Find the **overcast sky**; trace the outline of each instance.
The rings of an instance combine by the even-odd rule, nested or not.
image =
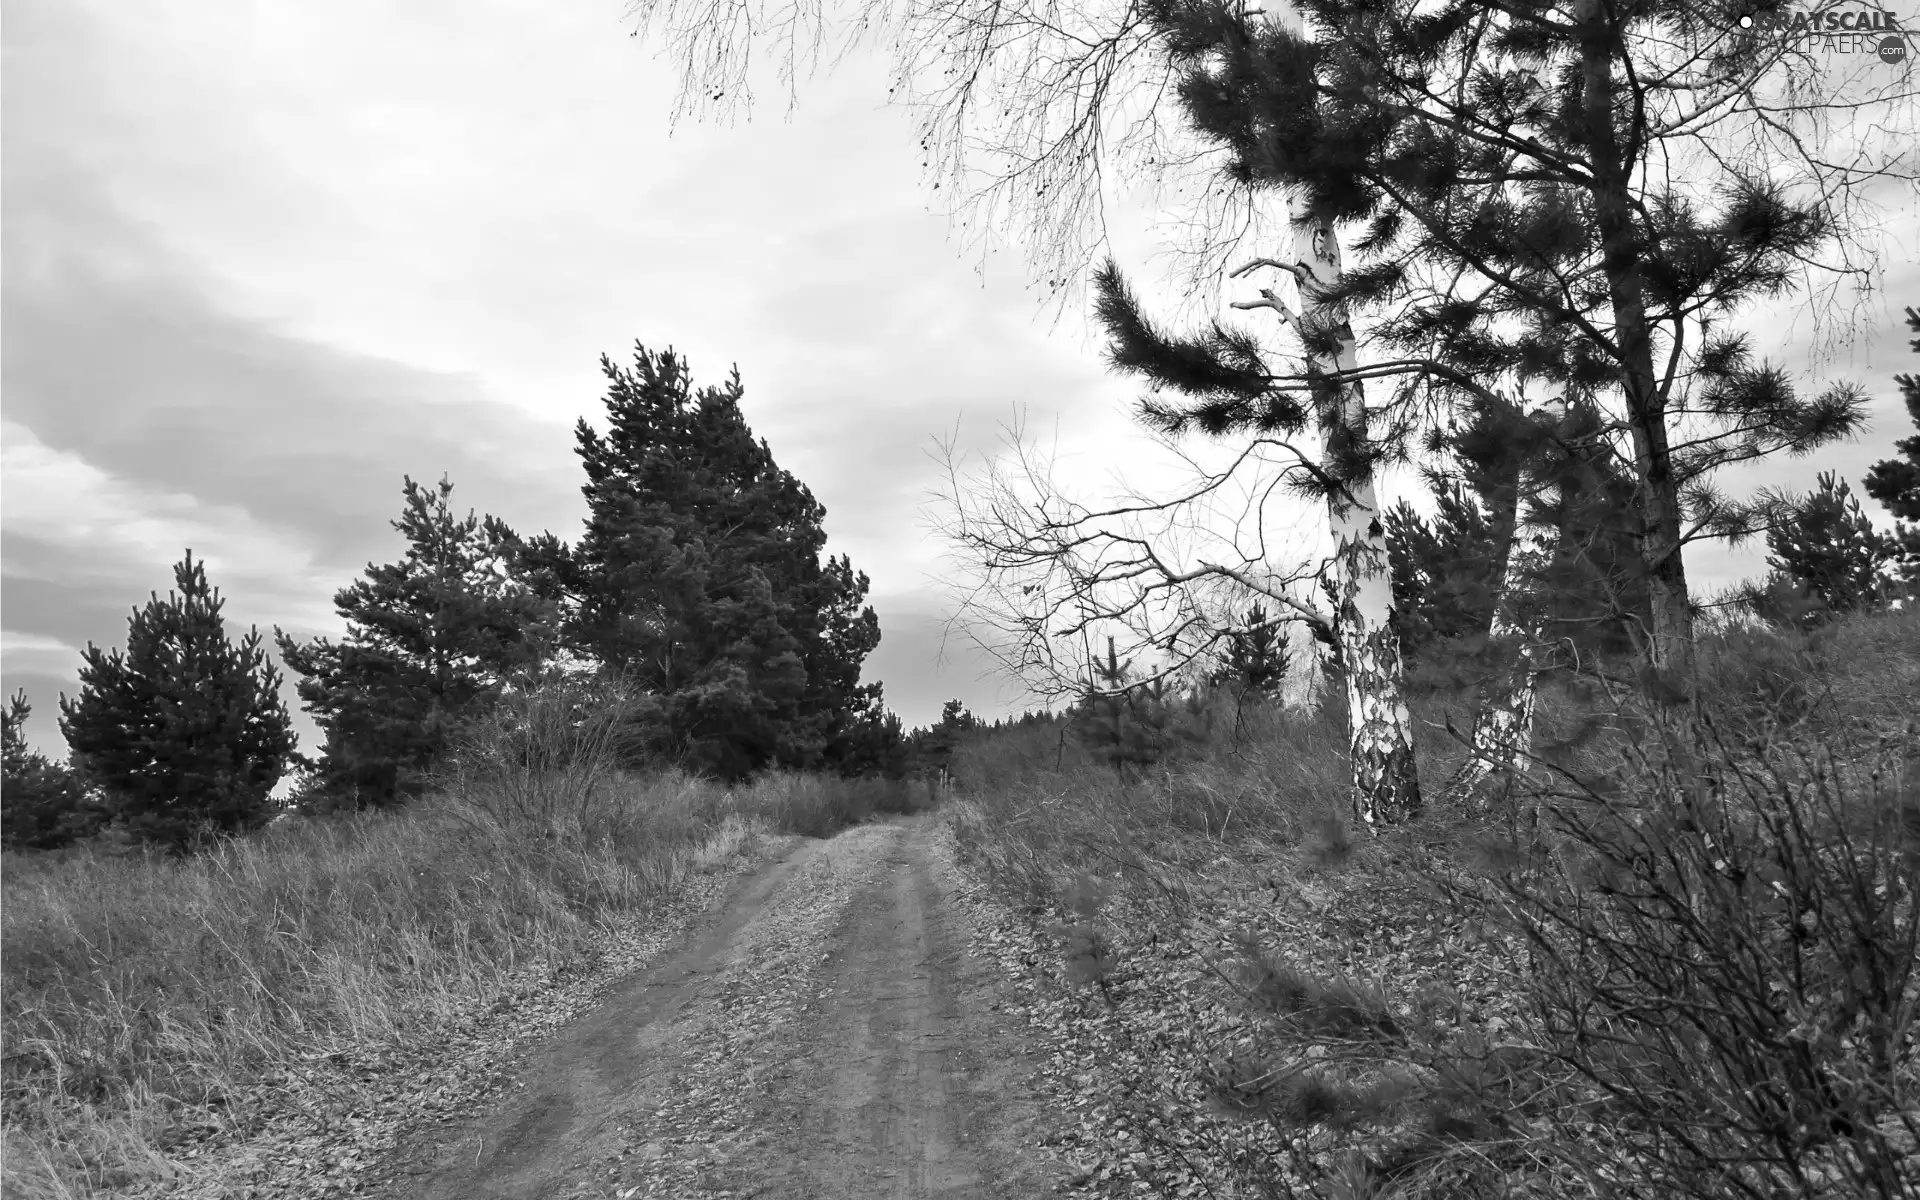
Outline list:
[[[737,126],[685,124],[669,135],[674,70],[624,17],[624,0],[354,0],[325,4],[8,0],[4,26],[3,533],[4,686],[33,702],[29,741],[60,758],[57,695],[74,693],[84,645],[123,646],[129,609],[171,586],[170,566],[191,546],[224,596],[229,629],[340,635],[331,597],[372,563],[398,560],[401,476],[455,482],[454,503],[572,540],[585,513],[571,428],[580,415],[604,427],[602,352],[629,363],[635,340],[684,352],[698,381],[718,382],[738,363],[748,423],[826,506],[829,547],[869,574],[885,640],[866,667],[909,726],[930,722],[950,695],[988,716],[1019,710],[1022,694],[956,639],[941,660],[945,567],[923,511],[942,479],[934,438],[957,430],[961,451],[988,451],[1015,410],[1043,440],[1059,435],[1061,487],[1091,501],[1109,493],[1113,472],[1151,457],[1125,410],[1138,389],[1104,371],[1077,310],[1052,327],[1012,254],[980,274],[924,188],[910,118],[888,105],[885,60],[863,52],[804,89],[792,120],[771,103]],[[1810,457],[1727,473],[1736,493],[1758,481],[1804,489],[1823,468],[1855,481],[1905,433],[1891,374],[1918,368],[1894,316],[1920,296],[1912,204],[1890,229],[1888,291],[1852,344],[1817,365],[1872,390],[1874,426],[1863,439]],[[1798,371],[1813,363],[1805,315],[1777,309],[1753,317],[1761,341]],[[1689,561],[1696,592],[1709,593],[1758,568],[1763,551],[1714,549]],[[1157,245],[1144,219],[1118,231],[1122,260],[1141,264]],[[318,748],[313,723],[299,715],[302,749]]]

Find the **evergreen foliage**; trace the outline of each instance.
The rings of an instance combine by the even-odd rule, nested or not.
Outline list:
[[[1279,695],[1291,664],[1288,632],[1284,625],[1271,619],[1261,605],[1255,604],[1247,612],[1244,628],[1231,629],[1226,636],[1226,648],[1219,665],[1208,677],[1210,685],[1227,687],[1242,695],[1273,697]]]
[[[1515,611],[1524,625],[1537,622],[1546,641],[1572,647],[1581,658],[1612,658],[1632,652],[1636,630],[1647,620],[1649,601],[1634,530],[1633,483],[1594,436],[1602,417],[1592,405],[1576,402],[1549,436],[1529,435],[1508,420],[1504,428],[1483,419],[1435,443],[1453,454],[1457,470],[1424,472],[1437,504],[1434,518],[1425,518],[1404,501],[1387,515],[1388,548],[1404,646],[1429,681],[1454,680],[1461,658],[1475,656],[1487,638],[1510,556],[1522,539],[1545,539],[1539,569],[1523,574]],[[1531,483],[1520,496],[1511,481],[1524,460]]]
[[[12,696],[0,718],[0,844],[11,850],[57,848],[97,833],[110,815],[98,804],[90,802],[84,784],[69,768],[29,749],[21,731],[31,711],[23,690]]]
[[[322,757],[314,765],[314,796],[307,804],[386,807],[418,795],[432,766],[451,748],[458,732],[496,701],[505,682],[537,662],[551,638],[552,607],[505,575],[512,532],[494,518],[455,517],[449,504],[453,485],[444,477],[432,492],[404,478],[405,511],[391,525],[408,540],[406,555],[400,562],[368,567],[364,578],[335,593],[334,602],[349,631],[340,643],[321,638],[302,644],[276,628],[275,636],[286,665],[299,676],[298,693],[326,737]]]
[[[902,780],[910,771],[911,747],[899,716],[882,704],[877,703],[857,713],[835,744],[829,762],[842,777],[877,775],[890,780]]]
[[[1790,520],[1768,533],[1770,577],[1758,589],[1747,592],[1749,603],[1756,613],[1773,624],[1809,627],[1826,622],[1837,615],[1877,607],[1883,600],[1881,567],[1898,553],[1895,544],[1875,531],[1846,484],[1829,472],[1818,476],[1818,486],[1794,511]]]
[[[1321,621],[1311,621],[1306,624],[1310,635],[1318,650],[1316,661],[1319,668],[1325,697],[1340,696],[1340,702],[1344,703],[1346,677],[1345,656],[1339,638],[1331,625]],[[1323,574],[1316,582],[1332,611],[1338,611],[1338,590],[1329,574]]]
[[[1221,173],[1229,188],[1287,188],[1302,219],[1364,225],[1355,246],[1360,258],[1322,303],[1382,316],[1371,336],[1400,379],[1391,407],[1427,403],[1452,411],[1506,384],[1542,383],[1573,398],[1617,394],[1621,410],[1605,437],[1632,443],[1633,536],[1649,603],[1649,658],[1662,672],[1689,673],[1692,639],[1682,548],[1695,537],[1742,537],[1772,522],[1775,498],[1735,503],[1706,486],[1718,467],[1779,452],[1802,453],[1859,429],[1863,395],[1850,385],[1805,398],[1738,333],[1694,331],[1704,317],[1785,287],[1841,234],[1821,196],[1800,196],[1769,172],[1720,156],[1713,176],[1677,193],[1656,164],[1705,134],[1667,112],[1666,78],[1712,60],[1698,82],[1731,110],[1774,60],[1760,32],[1690,3],[1500,8],[1453,0],[1411,19],[1389,4],[1307,0],[1295,7],[1300,26],[1226,0],[1154,0],[1143,14],[1179,71],[1178,95],[1190,127],[1227,158]],[[1152,366],[1160,382],[1204,399],[1183,417],[1206,430],[1298,431],[1306,425],[1302,401],[1346,384],[1319,371],[1275,370],[1249,333],[1219,326],[1198,338],[1162,339],[1140,321],[1109,262],[1095,276],[1102,318],[1116,333],[1120,366]],[[1298,480],[1302,492],[1320,494],[1395,452],[1326,430],[1328,463]],[[1310,359],[1328,352],[1347,331],[1301,326]],[[1298,274],[1300,265],[1264,259],[1259,264]],[[1490,71],[1490,53],[1511,65]],[[1772,118],[1748,111],[1758,129]]]
[[[1591,403],[1574,402],[1554,439],[1543,448],[1538,481],[1522,524],[1544,532],[1551,548],[1542,571],[1530,590],[1535,602],[1522,608],[1524,619],[1540,618],[1545,639],[1557,646],[1571,646],[1581,660],[1614,660],[1637,652],[1653,619],[1648,571],[1642,559],[1635,483],[1601,433],[1607,418]]]
[[[1863,481],[1866,494],[1880,502],[1900,523],[1891,541],[1898,581],[1909,595],[1920,596],[1920,433],[1895,442],[1899,456],[1876,462]],[[1920,431],[1920,375],[1902,374],[1896,376],[1906,408],[1915,428]],[[1920,335],[1920,310],[1909,306],[1905,311],[1909,330]],[[1909,342],[1914,352],[1920,352],[1920,336]]]
[[[1388,555],[1404,652],[1411,658],[1437,640],[1484,638],[1492,623],[1509,556],[1524,515],[1521,493],[1524,470],[1541,456],[1549,439],[1548,431],[1503,396],[1466,397],[1463,417],[1447,430],[1429,435],[1429,449],[1449,455],[1449,469],[1427,468],[1423,473],[1437,503],[1436,515],[1431,526],[1404,501],[1386,514]]]
[[[1458,480],[1437,479],[1433,493],[1438,507],[1430,521],[1404,500],[1386,513],[1385,526],[1394,594],[1404,652],[1413,661],[1435,643],[1484,634],[1492,618],[1499,580],[1493,576],[1498,542],[1484,512]]]
[[[1130,663],[1118,660],[1113,637],[1109,637],[1107,659],[1092,658],[1088,682],[1073,717],[1073,735],[1098,761],[1112,766],[1122,779],[1135,778],[1180,748],[1197,744],[1206,737],[1208,717],[1205,700],[1198,692],[1183,702],[1168,693],[1164,678],[1157,678],[1145,685],[1131,684]]]
[[[603,355],[610,429],[603,438],[582,419],[575,430],[590,515],[580,543],[569,547],[549,533],[519,544],[517,568],[543,595],[564,604],[563,642],[660,699],[665,724],[649,738],[650,751],[725,779],[739,779],[767,765],[800,768],[856,764],[864,750],[884,741],[880,684],[860,685],[861,664],[880,639],[878,619],[863,603],[870,584],[844,557],[822,559],[824,510],[801,482],[777,466],[765,441],[755,441],[738,405],[744,392],[736,369],[726,386],[695,389],[684,359],[636,345],[634,367],[622,370]]]
[[[943,706],[940,720],[933,726],[915,731],[910,740],[910,762],[915,774],[931,778],[940,778],[950,773],[955,750],[968,738],[983,730],[985,725],[957,699],[950,699]]]
[[[221,615],[223,602],[189,552],[175,567],[176,588],[164,602],[156,595],[130,618],[126,651],[104,652],[89,643],[80,673],[81,693],[72,701],[63,696],[61,726],[83,778],[103,789],[117,819],[136,837],[184,850],[207,829],[228,835],[253,829],[272,817],[269,794],[296,754],[290,718],[278,694],[279,679],[254,629],[238,647],[227,640]]]

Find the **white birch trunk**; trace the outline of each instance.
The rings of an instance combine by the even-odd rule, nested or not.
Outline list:
[[[1516,617],[1524,581],[1540,563],[1544,552],[1534,539],[1522,536],[1519,517],[1531,472],[1523,466],[1516,481],[1516,512],[1488,640],[1500,649],[1502,665],[1492,680],[1481,689],[1468,759],[1449,782],[1442,795],[1442,804],[1459,807],[1477,796],[1483,808],[1488,793],[1480,786],[1496,775],[1525,772],[1531,741],[1537,676],[1541,668],[1543,630],[1536,621],[1522,628]],[[1564,402],[1556,399],[1529,414],[1536,419],[1557,420],[1565,413]]]
[[[1512,596],[1521,571],[1517,561],[1527,557],[1516,549],[1507,567],[1488,640],[1502,648],[1503,662],[1492,680],[1481,688],[1468,759],[1443,791],[1442,804],[1458,807],[1478,795],[1484,804],[1485,791],[1480,786],[1493,776],[1523,769],[1530,746],[1539,650],[1539,629],[1524,629],[1515,623]]]
[[[1328,516],[1334,544],[1335,628],[1345,662],[1356,817],[1370,829],[1406,821],[1420,813],[1421,799],[1415,766],[1411,715],[1404,697],[1404,671],[1399,637],[1393,626],[1393,601],[1384,528],[1374,480],[1371,474],[1345,482],[1345,493],[1328,496]],[[1307,252],[1298,263],[1312,278],[1299,278],[1303,324],[1338,332],[1338,347],[1332,361],[1316,361],[1324,371],[1352,371],[1358,367],[1355,338],[1344,305],[1328,309],[1318,301],[1321,289],[1339,282],[1343,269],[1340,243],[1330,220],[1311,219],[1296,225],[1296,238],[1304,234]],[[1363,445],[1367,437],[1367,412],[1362,384],[1355,379],[1341,386],[1337,411],[1327,420]]]

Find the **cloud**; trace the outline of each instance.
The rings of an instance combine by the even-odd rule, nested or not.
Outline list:
[[[665,125],[678,66],[629,38],[614,11],[505,3],[233,9],[169,0],[129,8],[81,0],[26,0],[8,7],[0,235],[0,387],[5,391],[5,674],[51,708],[52,689],[71,688],[80,645],[122,641],[128,608],[170,584],[169,566],[191,545],[227,598],[230,627],[338,633],[330,596],[373,562],[397,558],[400,479],[454,479],[456,504],[572,539],[584,514],[571,426],[582,415],[603,426],[599,354],[629,363],[634,339],[687,354],[698,382],[719,383],[739,363],[749,424],[828,508],[829,545],[871,576],[886,639],[868,667],[910,724],[931,721],[949,695],[989,714],[1017,701],[957,639],[937,670],[943,598],[928,578],[947,570],[922,511],[944,478],[929,453],[950,434],[961,457],[998,452],[999,426],[1023,412],[1030,442],[1060,442],[1057,483],[1076,500],[1108,496],[1115,471],[1147,489],[1164,479],[1126,412],[1138,386],[1108,372],[1078,313],[1051,330],[1039,325],[1015,253],[998,257],[983,284],[912,176],[919,157],[907,113],[885,106],[886,64],[863,52],[808,87],[791,121],[769,99],[751,125]],[[1861,379],[1874,389],[1874,430],[1859,443],[1729,480],[1804,486],[1827,465],[1854,480],[1905,431],[1890,376],[1912,362],[1883,329]],[[1763,343],[1810,362],[1813,342],[1788,307],[1753,315]],[[1122,262],[1172,311],[1149,263],[1155,240],[1115,225]],[[1920,298],[1910,261],[1889,280],[1895,305]],[[1738,565],[1714,551],[1694,558],[1696,582]],[[36,742],[58,744],[50,722],[35,718]]]
[[[1866,394],[1866,428],[1857,436],[1798,458],[1779,454],[1728,468],[1714,475],[1714,485],[1732,498],[1746,498],[1765,486],[1800,496],[1812,490],[1820,473],[1830,471],[1849,485],[1867,516],[1879,529],[1890,530],[1896,523],[1885,508],[1865,494],[1860,482],[1874,463],[1895,455],[1894,442],[1915,432],[1894,377],[1901,373],[1920,373],[1920,358],[1908,345],[1914,336],[1899,315],[1906,304],[1920,307],[1920,261],[1897,258],[1890,262],[1879,290],[1857,306],[1828,312],[1825,322],[1815,320],[1802,299],[1773,302],[1747,315],[1740,325],[1752,331],[1755,354],[1783,367],[1806,397],[1843,382],[1858,384]],[[1690,546],[1687,563],[1691,591],[1703,598],[1767,571],[1764,535],[1735,546],[1703,541]]]
[[[307,632],[334,626],[329,597],[373,560],[389,561],[401,541],[387,523],[399,513],[402,478],[454,478],[455,500],[533,528],[568,526],[580,506],[575,481],[551,465],[570,461],[567,428],[486,398],[477,379],[426,370],[298,337],[223,304],[218,283],[166,248],[156,230],[121,211],[87,172],[50,154],[18,159],[10,152],[4,181],[6,278],[0,298],[0,334],[7,347],[0,378],[6,396],[4,589],[8,642],[44,647],[25,658],[8,653],[8,685],[25,686],[37,708],[51,709],[52,690],[77,687],[77,656],[52,674],[44,646],[123,642],[126,609],[171,584],[170,565],[192,546],[228,599],[229,628],[284,623]],[[49,753],[61,753],[52,726],[34,719],[31,739]]]

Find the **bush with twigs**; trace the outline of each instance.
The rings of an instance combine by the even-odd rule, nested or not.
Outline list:
[[[1810,631],[1710,627],[1702,641],[1698,707],[1655,705],[1597,675],[1543,683],[1533,768],[1489,814],[1440,812],[1376,838],[1351,833],[1339,706],[1268,708],[1214,726],[1204,753],[1120,788],[1089,759],[1056,758],[1037,738],[974,746],[960,757],[953,826],[963,859],[1054,950],[1062,995],[1087,997],[1075,1019],[1096,1045],[1108,1144],[1134,1148],[1112,1168],[1162,1195],[1223,1194],[1286,1197],[1817,1197],[1909,1195],[1920,1170],[1912,1129],[1920,1099],[1913,1018],[1920,1008],[1914,903],[1920,854],[1920,778],[1901,698],[1920,693],[1920,613],[1884,612],[1847,617]],[[1440,776],[1459,762],[1457,695],[1415,695],[1421,774]]]

